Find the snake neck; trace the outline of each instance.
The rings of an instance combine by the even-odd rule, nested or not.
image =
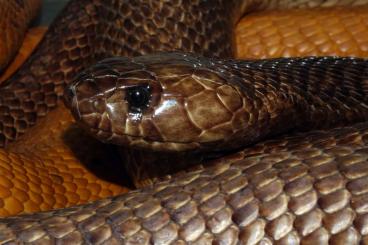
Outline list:
[[[0,146],[5,146],[23,134],[41,118],[58,105],[65,87],[79,72],[103,58],[111,56],[132,56],[159,51],[182,50],[208,56],[228,57],[232,55],[232,30],[235,22],[245,13],[251,10],[300,7],[310,7],[302,1],[289,4],[282,0],[276,1],[263,0],[243,1],[228,0],[214,1],[197,0],[193,1],[145,1],[131,0],[127,1],[117,0],[76,0],[69,3],[50,27],[43,40],[27,62],[0,88]],[[329,5],[327,0],[314,1],[315,5]]]
[[[185,111],[185,115],[191,115],[191,124],[202,125],[201,132],[202,136],[209,132],[216,136],[207,141],[195,136],[187,140],[187,145],[196,144],[189,152],[188,148],[179,152],[178,147],[174,151],[167,147],[148,149],[138,145],[132,146],[136,148],[127,153],[128,149],[124,149],[124,163],[136,185],[141,186],[147,184],[159,176],[173,173],[199,163],[205,158],[206,162],[212,156],[221,156],[279,134],[291,131],[302,131],[335,127],[364,121],[368,120],[368,62],[363,59],[354,58],[316,57],[287,59],[251,60],[245,61],[233,60],[211,59],[185,54],[184,57],[190,66],[195,67],[189,72],[188,66],[184,70],[193,80],[179,76],[177,81],[174,76],[169,76],[172,83],[180,87],[178,80],[191,85],[191,94],[183,87],[186,93],[180,95],[186,102],[185,106],[180,106],[181,111]],[[157,70],[155,76],[161,77],[160,82],[165,85],[162,93],[172,95],[174,90],[170,90],[170,83],[166,83],[161,72]],[[164,120],[166,124],[170,124],[170,118],[180,118],[180,110],[172,108],[173,113]],[[183,56],[179,53],[161,53],[168,59],[172,56],[179,58]],[[184,136],[178,132],[172,139],[179,143]],[[215,113],[210,113],[204,109],[201,113],[195,113],[197,108],[210,108]],[[191,127],[186,124],[180,131],[189,134]],[[166,138],[171,137],[160,125],[156,124]],[[211,124],[199,124],[210,119]],[[204,87],[208,88],[206,93],[202,92]],[[146,70],[154,73],[147,65]],[[169,69],[167,64],[160,64],[164,67]],[[158,118],[160,113],[152,113]],[[183,59],[180,66],[184,67]],[[125,124],[119,121],[118,125]]]
[[[236,133],[238,139],[233,141],[235,146],[256,142],[267,137],[292,130],[304,131],[314,129],[324,129],[368,120],[368,63],[365,59],[326,57],[310,57],[308,58],[286,58],[252,61],[234,61],[225,65],[221,64],[218,73],[230,78],[229,83],[240,90],[244,94],[242,116],[236,124],[244,126]]]

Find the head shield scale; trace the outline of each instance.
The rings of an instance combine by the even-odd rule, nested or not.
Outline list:
[[[234,120],[243,117],[242,111],[243,103],[242,94],[236,86],[232,86],[224,80],[221,71],[217,70],[218,65],[214,64],[212,60],[186,54],[176,53],[158,53],[160,54],[149,55],[132,58],[113,58],[104,60],[86,70],[65,90],[65,102],[72,112],[77,121],[93,135],[102,141],[116,144],[160,151],[183,151],[210,148],[215,145],[222,144],[238,132],[238,128],[234,126]]]

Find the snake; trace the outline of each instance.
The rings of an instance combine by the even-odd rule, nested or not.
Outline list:
[[[208,162],[163,178],[131,192],[68,208],[9,217],[0,218],[0,239],[2,243],[173,244],[297,244],[358,244],[367,241],[367,142],[368,126],[365,122],[368,116],[367,93],[368,64],[365,59],[329,57],[287,58],[260,60],[232,60],[232,38],[229,31],[243,14],[253,10],[324,6],[334,5],[334,1],[165,1],[74,0],[69,3],[51,27],[40,46],[16,74],[0,88],[1,145],[5,147],[23,138],[58,106],[62,98],[81,127],[100,140],[118,145],[122,152],[131,150],[143,159],[139,164],[129,158],[127,167],[138,183],[153,176],[142,175],[142,169],[153,171],[152,175],[161,174],[168,169],[187,167],[192,157],[208,158]],[[364,1],[340,1],[341,5],[364,4]],[[173,161],[165,157],[179,153],[179,158]],[[152,160],[151,150],[159,153]],[[277,136],[286,132],[294,132],[285,136]],[[245,147],[258,142],[254,147]]]
[[[0,20],[0,25],[1,29],[0,34],[0,53],[2,54],[0,58],[0,69],[3,69],[10,61],[14,56],[22,43],[27,27],[31,21],[36,15],[41,5],[41,0],[31,0],[9,1],[2,0],[0,3],[1,7],[0,10],[0,14],[2,17]],[[14,16],[18,16],[18,18],[14,18]]]

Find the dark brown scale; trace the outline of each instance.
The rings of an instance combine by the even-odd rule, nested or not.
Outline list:
[[[176,244],[192,243],[203,244],[209,243],[220,244],[290,243],[319,244],[325,243],[342,244],[356,244],[367,242],[368,219],[366,205],[368,198],[366,161],[368,157],[368,124],[362,124],[326,131],[318,131],[264,142],[247,149],[173,176],[150,187],[116,197],[102,200],[81,206],[42,213],[0,219],[0,241],[6,243],[103,243],[147,244],[151,243]],[[131,56],[158,51],[178,49],[182,51],[192,51],[203,55],[231,57],[231,38],[230,31],[234,23],[241,15],[250,10],[310,6],[304,1],[246,1],[231,5],[232,1],[155,1],[75,0],[70,3],[51,27],[45,38],[30,60],[0,90],[0,138],[2,147],[16,139],[59,103],[66,84],[70,83],[79,72],[102,58],[119,55]],[[302,66],[299,59],[284,59],[251,63],[251,69],[246,68],[246,63],[238,63],[245,71],[227,68],[226,72],[244,79],[231,81],[236,86],[255,92],[254,83],[261,95],[274,91],[292,100],[300,99],[296,110],[305,111],[307,116],[302,119],[298,113],[287,118],[301,129],[306,125],[320,128],[366,120],[367,116],[366,101],[366,61],[356,60],[358,64],[344,59],[320,59],[310,58]],[[254,113],[265,104],[258,98],[254,97]],[[279,129],[282,122],[275,120],[268,130]],[[333,110],[326,109],[326,104],[341,110],[340,114]],[[343,102],[352,107],[351,111],[344,108]],[[102,125],[107,131],[111,126],[107,123]],[[352,1],[340,1],[341,6]],[[320,5],[326,1],[315,2]]]
[[[195,51],[205,55],[231,56],[230,32],[224,30],[230,29],[228,14],[229,9],[221,1],[211,4],[211,11],[191,11],[198,6],[197,1],[187,4],[178,4],[179,8],[172,8],[171,2],[159,4],[155,1],[149,1],[143,5],[138,1],[125,1],[113,0],[103,1],[79,0],[70,2],[61,14],[50,28],[44,39],[32,56],[22,67],[18,73],[8,81],[0,90],[1,95],[0,106],[10,106],[14,109],[24,110],[25,105],[31,103],[38,104],[41,111],[34,110],[35,120],[26,120],[27,124],[22,128],[18,128],[16,122],[11,131],[20,133],[12,134],[1,132],[5,141],[1,141],[0,145],[4,146],[9,142],[14,140],[37,122],[37,119],[46,115],[48,111],[55,107],[59,102],[66,85],[81,71],[104,57],[117,56],[129,56],[149,53],[154,51],[179,49],[185,51]],[[221,29],[215,30],[220,26],[211,26],[206,29],[203,19],[209,20],[213,16],[212,11],[217,11]],[[212,49],[202,49],[208,46],[207,42],[217,43],[216,37],[220,36],[222,43],[228,43],[220,46],[214,45]],[[30,98],[23,95],[21,87],[26,87],[27,91],[32,91]],[[13,116],[15,122],[19,120],[25,120],[24,116]],[[17,105],[7,99],[17,98]],[[149,11],[152,13],[152,18],[143,14]],[[201,25],[202,32],[194,31]],[[181,22],[177,23],[177,16],[181,16]],[[180,30],[179,26],[184,26],[187,30]],[[54,96],[44,96],[51,92]],[[152,10],[160,8],[159,12]],[[148,26],[150,31],[145,31]],[[175,29],[178,31],[167,31]]]

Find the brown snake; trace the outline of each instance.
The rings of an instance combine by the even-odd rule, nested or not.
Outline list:
[[[81,124],[103,140],[166,151],[196,149],[198,153],[203,149],[206,153],[223,149],[231,150],[275,134],[294,129],[325,128],[349,124],[353,126],[325,131],[319,131],[268,141],[253,148],[243,150],[137,191],[85,205],[60,210],[0,219],[0,241],[5,242],[84,243],[171,244],[206,244],[305,243],[354,244],[367,241],[367,174],[366,159],[368,155],[366,144],[368,129],[366,123],[351,124],[367,120],[367,63],[364,59],[333,58],[282,59],[259,61],[224,61],[174,53],[134,58],[110,59],[90,68],[75,81],[66,94],[66,100],[76,117],[82,119]],[[75,0],[71,2],[50,29],[43,42],[26,64],[0,91],[1,137],[4,146],[22,134],[40,118],[57,105],[66,84],[70,84],[77,73],[103,58],[117,55],[132,56],[159,51],[172,50],[191,51],[201,55],[231,57],[231,39],[228,30],[245,11],[253,9],[309,6],[303,2],[273,1],[246,1],[242,4],[230,1],[149,1],[145,4],[138,1]],[[335,1],[312,1],[329,5]],[[11,114],[15,121],[5,120]],[[174,123],[178,128],[167,127]],[[209,102],[213,110],[207,110]],[[175,110],[175,120],[171,114]]]
[[[40,0],[24,0],[14,1],[0,0],[0,17],[0,51],[1,55],[0,60],[0,70],[6,66],[16,53],[20,46],[25,33],[26,29],[28,25],[36,14],[38,9],[40,8],[41,2]],[[14,18],[15,15],[18,18]]]

